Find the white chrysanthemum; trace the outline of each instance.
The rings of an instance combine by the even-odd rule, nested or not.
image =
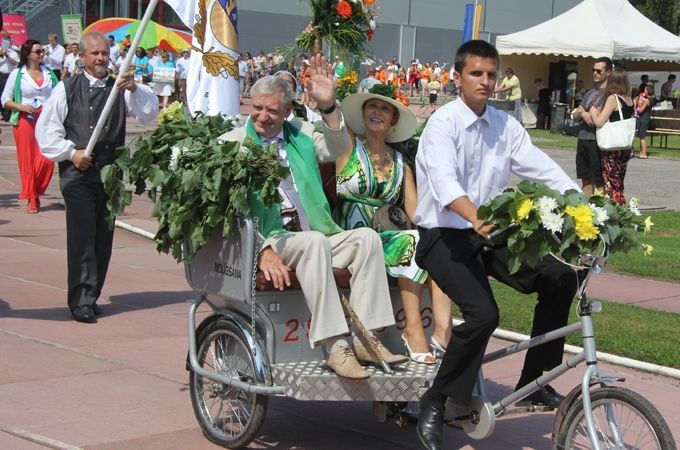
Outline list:
[[[371,30],[375,30],[376,28],[376,24],[375,20],[371,19],[370,21],[369,19],[369,27]]]
[[[550,212],[545,213],[541,215],[541,222],[543,227],[547,230],[551,232],[556,233],[562,232],[564,222],[564,218],[560,215],[556,213]]]
[[[609,218],[607,213],[604,208],[589,204],[590,207],[593,212],[593,220],[595,225],[600,226],[604,224],[607,220]]]
[[[174,147],[171,147],[171,155],[170,160],[169,167],[171,170],[175,170],[178,166],[179,158],[180,157],[182,152],[186,150],[186,148],[180,148],[176,146],[172,146]]]
[[[637,216],[641,215],[641,213],[639,209],[639,203],[637,198],[635,197],[631,197],[628,203],[628,206],[632,213]]]
[[[543,196],[538,199],[536,204],[536,208],[538,211],[540,216],[543,216],[552,212],[558,208],[558,205],[555,199],[547,196]]]

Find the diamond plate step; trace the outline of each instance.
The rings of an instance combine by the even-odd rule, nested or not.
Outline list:
[[[371,376],[365,380],[350,380],[336,376],[332,371],[326,369],[324,361],[309,361],[275,364],[271,366],[273,384],[283,387],[287,396],[300,400],[319,401],[418,401],[436,375],[438,365],[425,365],[412,362],[393,367],[394,374],[386,374],[376,367],[365,367]]]

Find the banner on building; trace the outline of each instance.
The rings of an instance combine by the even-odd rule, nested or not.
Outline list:
[[[189,110],[193,113],[200,111],[208,115],[237,115],[240,111],[238,74],[237,11],[236,0],[165,0],[174,10],[181,19],[193,32],[187,80],[187,99]]]
[[[62,31],[63,42],[67,44],[74,43],[79,43],[83,29],[82,24],[82,15],[78,14],[70,14],[68,15],[61,15]]]
[[[21,15],[3,14],[3,26],[0,34],[3,38],[7,35],[10,39],[12,44],[20,46],[29,38],[27,28],[25,17]]]

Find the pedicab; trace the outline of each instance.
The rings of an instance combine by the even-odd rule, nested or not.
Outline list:
[[[408,402],[416,402],[433,381],[437,367],[409,362],[400,366],[369,367],[370,378],[363,380],[345,380],[324,367],[324,357],[319,348],[311,348],[306,334],[310,324],[309,311],[295,278],[290,289],[276,291],[256,269],[258,251],[256,225],[250,218],[239,218],[236,232],[226,239],[217,231],[185,267],[186,279],[197,294],[188,316],[190,392],[194,412],[205,436],[214,443],[229,448],[245,447],[254,439],[265,420],[269,396],[284,396],[303,401],[372,401],[379,420],[393,420],[401,426],[407,425],[409,416]],[[577,292],[579,321],[554,331],[488,354],[483,358],[486,363],[580,331],[583,337],[583,350],[533,382],[499,400],[493,401],[487,398],[482,370],[469,411],[451,411],[446,423],[462,428],[471,438],[484,439],[492,434],[498,417],[553,410],[542,406],[515,406],[516,402],[585,361],[582,382],[571,391],[556,412],[552,434],[553,448],[582,448],[605,449],[642,448],[676,450],[676,445],[668,426],[656,408],[638,393],[612,384],[624,380],[621,376],[603,374],[598,367],[591,313],[601,310],[601,304],[586,299],[586,287],[592,273],[600,271],[605,264],[602,256],[582,255],[579,267],[588,271]],[[380,331],[380,340],[394,353],[402,351],[399,336],[405,320],[397,287],[392,285],[390,292],[397,325]],[[348,288],[349,272],[336,269],[334,275],[342,292]],[[196,312],[206,302],[213,311],[197,327]],[[422,309],[423,327],[432,332],[431,308]]]

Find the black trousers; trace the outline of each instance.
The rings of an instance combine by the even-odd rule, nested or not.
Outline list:
[[[535,309],[531,337],[539,335],[566,325],[571,304],[577,289],[577,277],[574,271],[552,257],[545,257],[534,269],[524,264],[516,274],[509,274],[507,266],[507,248],[484,249],[484,240],[472,230],[459,230],[447,228],[419,229],[420,235],[416,256],[416,261],[460,308],[465,322],[453,328],[452,336],[432,386],[433,390],[450,398],[456,403],[462,405],[469,404],[488,341],[499,320],[499,311],[488,280],[488,275],[522,293],[538,293],[538,302]],[[518,386],[524,385],[542,374],[544,370],[552,369],[561,363],[565,339],[559,339],[528,350]]]
[[[68,306],[72,310],[81,305],[93,305],[97,300],[101,292],[106,276],[112,251],[113,229],[109,229],[105,219],[108,213],[106,205],[106,196],[99,172],[94,166],[83,172],[78,170],[72,164],[60,171],[60,187],[66,207],[68,282]]]

